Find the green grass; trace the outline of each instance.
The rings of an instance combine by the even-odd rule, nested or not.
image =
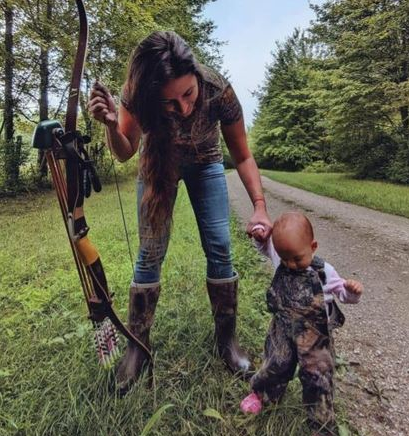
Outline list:
[[[380,211],[402,216],[409,218],[409,186],[404,186],[378,181],[358,180],[347,174],[331,173],[301,173],[285,172],[262,170],[262,174],[273,180],[329,197],[374,209]]]
[[[162,276],[163,287],[152,336],[155,347],[155,389],[149,390],[143,378],[123,400],[109,392],[113,372],[100,369],[97,364],[92,342],[92,333],[86,317],[86,309],[56,199],[52,193],[2,203],[0,221],[0,436],[68,436],[196,435],[307,435],[299,381],[292,382],[283,402],[279,406],[267,408],[260,416],[243,416],[239,410],[239,402],[248,392],[248,384],[230,376],[213,353],[213,326],[205,284],[205,260],[201,250],[198,233],[185,189],[182,185],[176,207],[173,234]],[[101,194],[91,196],[86,205],[86,215],[91,228],[90,237],[99,249],[111,288],[116,292],[115,306],[122,319],[126,319],[127,291],[132,272],[113,186],[105,186]],[[234,261],[241,278],[239,333],[243,344],[259,362],[266,329],[270,318],[264,309],[265,290],[271,274],[254,251],[237,223],[232,221]],[[125,182],[121,187],[133,249],[137,243],[134,198],[134,182]],[[343,408],[338,399],[338,411]],[[341,412],[339,422],[345,421]]]

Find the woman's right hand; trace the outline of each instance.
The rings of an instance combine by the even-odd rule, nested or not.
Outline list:
[[[88,103],[88,108],[93,118],[102,123],[108,126],[117,126],[118,120],[115,102],[108,89],[101,83],[97,81],[94,84],[90,95],[90,99]]]

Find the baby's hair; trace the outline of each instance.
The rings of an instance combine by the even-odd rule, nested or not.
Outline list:
[[[299,212],[294,211],[288,212],[282,214],[274,221],[272,235],[274,241],[274,235],[287,231],[292,231],[297,230],[301,231],[304,236],[308,238],[309,242],[314,240],[314,233],[312,225],[309,219],[303,214]]]

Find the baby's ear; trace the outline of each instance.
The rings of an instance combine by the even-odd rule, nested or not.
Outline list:
[[[311,243],[311,248],[314,253],[317,250],[318,246],[318,244],[317,240],[313,240]]]

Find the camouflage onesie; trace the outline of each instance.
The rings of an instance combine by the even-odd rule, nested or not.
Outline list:
[[[282,264],[278,266],[271,285],[267,292],[268,309],[274,314],[265,343],[264,360],[261,369],[251,378],[251,386],[254,391],[263,394],[268,401],[279,401],[285,392],[288,383],[293,377],[298,362],[299,365],[299,376],[303,389],[303,401],[306,408],[310,428],[325,430],[332,434],[335,423],[333,400],[334,349],[331,333],[332,329],[343,324],[344,318],[335,301],[329,304],[329,317],[326,311],[322,286],[326,283],[323,260],[315,256],[309,269],[300,271],[289,269]]]

